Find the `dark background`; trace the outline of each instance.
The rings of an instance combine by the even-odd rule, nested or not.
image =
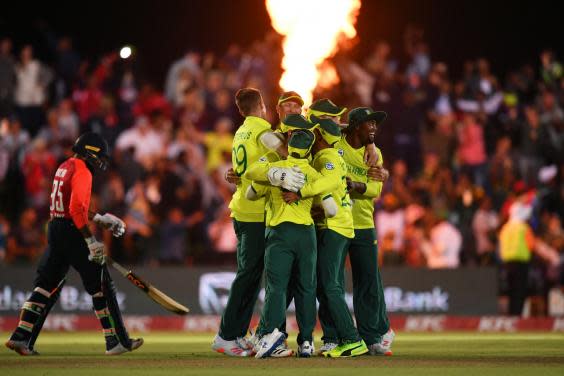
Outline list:
[[[222,53],[230,43],[235,42],[246,45],[271,30],[270,21],[263,0],[219,0],[177,1],[143,1],[51,2],[12,4],[5,1],[0,12],[0,36],[12,36],[17,50],[22,43],[31,42],[35,47],[40,58],[49,62],[50,57],[45,43],[45,31],[50,31],[53,36],[69,35],[75,38],[75,45],[82,56],[95,57],[102,53],[127,43],[135,46],[145,71],[157,84],[161,84],[169,64],[188,49],[209,50]],[[425,39],[429,42],[433,59],[446,61],[456,77],[464,60],[483,56],[489,58],[494,72],[501,74],[524,63],[537,63],[539,50],[548,47],[553,48],[561,59],[564,52],[561,24],[561,14],[557,9],[557,2],[530,1],[526,2],[494,1],[460,1],[444,0],[422,1],[390,0],[363,0],[357,26],[360,40],[352,52],[359,57],[365,54],[375,41],[385,39],[391,42],[394,55],[401,58],[403,53],[403,32],[408,24],[420,25],[425,31]]]

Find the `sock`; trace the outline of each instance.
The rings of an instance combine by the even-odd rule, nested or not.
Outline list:
[[[12,335],[10,340],[28,340],[31,336],[32,331],[35,324],[41,315],[50,298],[37,291],[34,291],[28,300],[23,305],[20,314],[20,320],[16,329]]]
[[[114,324],[107,306],[107,303],[105,297],[92,297],[93,305],[95,312],[96,316],[99,320],[102,327],[106,342],[106,349],[109,350],[118,344],[119,340],[116,334]]]

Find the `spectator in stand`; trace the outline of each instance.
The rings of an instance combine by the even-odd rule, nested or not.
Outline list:
[[[94,76],[89,76],[85,87],[78,87],[73,91],[72,98],[81,124],[85,124],[92,115],[98,111],[103,94],[99,87],[99,80]]]
[[[203,145],[207,148],[207,169],[209,173],[224,164],[224,161],[230,159],[233,139],[233,135],[232,133],[234,125],[231,119],[225,117],[219,119],[214,126],[214,131],[212,132],[205,133],[202,140]]]
[[[32,208],[27,208],[22,213],[19,220],[18,225],[13,227],[9,235],[7,245],[6,262],[16,264],[28,264],[34,262],[43,250],[46,244],[44,232],[37,222],[37,212]]]
[[[497,235],[497,231],[499,224],[499,219],[495,210],[493,210],[491,198],[485,196],[481,199],[480,206],[474,215],[472,222],[472,228],[474,233],[474,237],[476,241],[476,249],[479,265],[490,266],[495,264],[495,256]]]
[[[535,184],[538,171],[542,165],[543,162],[541,157],[543,140],[541,138],[542,131],[541,129],[542,125],[539,118],[538,110],[532,106],[527,106],[525,109],[525,114],[526,122],[522,128],[521,139],[521,151],[519,154],[519,164],[520,174],[527,185],[531,185]]]
[[[237,241],[229,209],[225,206],[219,213],[218,217],[212,222],[209,224],[208,231],[212,246],[215,252],[218,253],[218,264],[231,264],[236,261],[236,247]]]
[[[462,237],[459,230],[451,224],[444,218],[437,217],[431,210],[426,214],[426,225],[430,228],[428,241],[423,250],[427,261],[427,266],[432,269],[453,268],[457,268],[460,263],[460,254],[462,243]]]
[[[73,49],[71,37],[61,37],[57,43],[56,60],[56,71],[58,78],[56,82],[56,94],[59,100],[68,97],[71,93],[73,84],[77,77],[80,64],[80,58],[76,51]]]
[[[164,151],[164,139],[160,134],[154,131],[147,117],[142,116],[138,117],[134,127],[126,130],[120,134],[116,141],[116,148],[118,151],[122,151],[133,148],[136,162],[149,169],[154,165],[154,158],[161,155]]]
[[[382,255],[384,265],[395,264],[401,264],[401,255],[400,251],[404,248],[404,243],[405,215],[403,208],[400,207],[398,199],[391,193],[387,193],[382,197],[383,209],[376,212],[375,224],[379,239],[386,239],[387,247],[388,252],[383,251],[384,255]]]
[[[186,222],[181,210],[178,208],[171,208],[168,213],[165,220],[160,226],[160,242],[161,246],[158,258],[161,264],[182,264],[187,257],[188,249],[187,250],[188,243],[186,226]]]
[[[73,109],[73,105],[71,99],[67,98],[60,101],[58,108],[58,118],[59,126],[65,137],[70,137],[70,139],[74,140],[79,136],[80,125],[79,120],[77,115]]]
[[[51,202],[48,192],[51,184],[51,179],[54,175],[57,165],[57,161],[54,155],[48,150],[46,141],[40,138],[35,138],[31,146],[31,150],[26,154],[22,166],[22,170],[25,180],[25,185],[26,195],[28,199],[28,205],[40,211],[42,218],[44,218],[48,207]]]
[[[43,121],[42,105],[47,101],[47,88],[53,77],[52,70],[34,58],[33,53],[33,48],[29,45],[25,45],[20,52],[20,60],[16,66],[17,84],[15,90],[15,103],[24,128],[29,131],[32,136],[36,134]]]
[[[454,127],[454,115],[450,114],[446,114],[436,116],[436,121],[431,121],[427,123],[427,128],[422,135],[422,149],[424,154],[434,153],[438,156],[440,166],[446,167],[450,167],[456,147],[457,142]]]
[[[487,175],[486,166],[487,157],[485,147],[482,125],[474,114],[466,112],[463,116],[458,132],[459,147],[457,152],[461,170],[461,172],[469,175],[472,179],[473,183],[481,187],[485,188]]]
[[[201,74],[200,62],[201,58],[200,54],[189,50],[183,57],[172,64],[167,74],[165,82],[165,96],[171,103],[175,103],[178,87],[178,81],[180,80],[183,70],[185,70],[191,74],[198,81]]]
[[[541,64],[541,77],[546,85],[550,87],[554,87],[557,86],[559,80],[564,74],[563,68],[562,64],[555,59],[554,52],[550,50],[543,50],[540,56]]]
[[[17,82],[15,63],[12,54],[12,41],[8,38],[2,38],[0,41],[0,118],[10,115],[12,113],[14,104],[14,93]]]

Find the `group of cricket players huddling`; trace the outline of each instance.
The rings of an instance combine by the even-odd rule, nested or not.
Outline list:
[[[227,172],[225,178],[237,186],[230,205],[237,240],[237,272],[218,332],[212,344],[212,350],[232,356],[287,357],[295,354],[287,345],[286,311],[292,300],[295,304],[296,320],[299,328],[297,356],[351,357],[364,354],[391,355],[391,345],[395,335],[388,320],[381,279],[378,267],[376,239],[374,224],[374,199],[380,196],[383,183],[389,175],[382,165],[382,155],[374,143],[378,126],[386,119],[386,113],[365,107],[355,108],[348,113],[348,125],[341,124],[341,117],[347,109],[338,106],[328,99],[315,100],[302,116],[304,102],[298,93],[284,92],[278,100],[277,108],[280,124],[274,131],[266,119],[266,108],[260,92],[251,88],[243,88],[236,93],[236,104],[245,120],[235,133],[232,152],[233,168]],[[356,325],[346,303],[344,273],[347,253],[349,255],[353,282],[353,300]],[[266,297],[258,326],[248,334],[255,303],[260,290],[264,270]],[[323,344],[318,352],[314,350],[313,334],[318,314],[323,333]]]

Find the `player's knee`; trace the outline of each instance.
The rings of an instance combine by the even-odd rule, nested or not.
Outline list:
[[[102,291],[98,291],[100,292],[97,292],[91,295],[95,298],[102,297],[104,296]]]

